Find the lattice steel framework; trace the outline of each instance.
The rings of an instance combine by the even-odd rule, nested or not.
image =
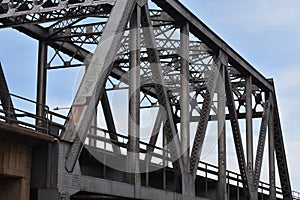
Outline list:
[[[45,105],[47,70],[63,68],[86,66],[86,71],[74,100],[63,130],[58,139],[62,145],[59,152],[58,176],[63,175],[65,180],[80,176],[76,170],[82,149],[100,148],[95,141],[100,138],[96,130],[109,133],[101,138],[112,146],[111,153],[127,156],[129,175],[129,182],[137,188],[141,187],[141,162],[151,163],[151,152],[155,152],[157,142],[163,134],[164,144],[161,151],[167,166],[174,170],[175,184],[175,191],[191,197],[195,195],[196,179],[202,149],[209,122],[215,121],[218,125],[218,199],[224,199],[227,194],[226,184],[226,135],[230,133],[225,128],[226,121],[230,121],[244,193],[248,199],[257,199],[265,143],[268,139],[270,185],[269,194],[272,199],[276,197],[275,178],[275,154],[284,199],[292,199],[289,175],[273,81],[264,77],[180,3],[176,0],[152,0],[158,7],[150,11],[147,0],[0,0],[0,28],[11,27],[20,31],[39,41],[37,102]],[[128,113],[116,113],[128,117],[128,143],[124,147],[119,141],[122,137],[117,134],[109,93],[121,89],[128,90]],[[140,137],[140,113],[142,109],[158,109],[150,139],[142,152]],[[253,118],[261,119],[256,155],[253,149]],[[94,119],[95,111],[97,107],[103,110],[106,128],[100,129]],[[58,178],[57,187],[71,192],[77,183],[66,183]],[[240,127],[241,119],[245,119],[246,131],[246,148],[243,144]],[[191,123],[197,123],[195,137],[191,138],[190,127]],[[43,115],[42,107],[37,107],[37,115]],[[146,175],[146,186],[150,176]],[[141,154],[146,155],[142,160]],[[142,197],[137,193],[135,197]],[[167,162],[173,163],[170,167]]]

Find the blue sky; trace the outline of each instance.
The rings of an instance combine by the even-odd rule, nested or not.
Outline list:
[[[215,32],[267,78],[274,78],[284,134],[285,143],[293,189],[300,190],[300,173],[298,169],[300,157],[300,140],[298,122],[300,118],[300,96],[298,92],[300,85],[300,42],[299,38],[300,34],[300,4],[299,0],[288,0],[284,1],[276,0],[258,1],[260,0],[246,1],[233,0],[225,1],[218,0],[210,1],[182,0],[181,2],[185,5]],[[37,42],[22,34],[10,29],[0,29],[0,61],[3,65],[10,89],[13,93],[33,99],[35,98],[36,82]],[[58,106],[64,107],[69,105],[71,97],[74,95],[74,91],[69,89],[75,86],[79,70],[74,69],[72,70],[57,70],[49,72],[48,85],[48,95],[53,97],[47,102],[52,108]],[[65,98],[61,98],[56,94],[64,94]]]

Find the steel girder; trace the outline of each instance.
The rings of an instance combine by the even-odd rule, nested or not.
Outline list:
[[[212,106],[213,97],[214,95],[217,83],[219,71],[219,66],[213,65],[207,83],[206,93],[204,94],[204,98],[200,116],[200,119],[198,124],[193,146],[191,154],[191,163],[190,167],[193,174],[194,180],[196,177],[196,173],[198,169],[198,165],[202,148],[209,119],[210,110]]]
[[[225,83],[226,87],[225,87],[227,102],[228,109],[230,114],[230,118],[234,140],[236,151],[236,153],[238,160],[239,167],[241,175],[243,182],[243,186],[247,195],[250,195],[251,185],[251,183],[249,179],[249,175],[247,169],[246,161],[242,142],[238,119],[237,117],[233,94],[232,93],[232,87],[230,79],[230,77],[227,67],[225,70]],[[253,198],[252,196],[249,197]]]
[[[70,153],[67,160],[66,165],[67,170],[72,171],[78,158],[79,158],[83,143],[86,137],[91,120],[94,113],[93,111],[97,106],[98,102],[104,91],[106,80],[112,69],[113,63],[122,38],[122,34],[126,27],[130,16],[134,8],[135,1],[121,2],[117,1],[112,10],[111,16],[107,22],[105,31],[90,63],[75,98],[69,114],[70,120],[67,121],[65,125],[65,130],[62,134],[61,139],[75,143],[71,147]]]
[[[3,70],[1,63],[0,64],[0,98],[2,109],[4,110],[5,116],[7,119],[6,121],[10,123],[10,120],[15,121],[17,121],[16,114],[15,112],[13,103],[9,93],[9,89],[7,83]]]
[[[274,131],[274,141],[275,151],[278,169],[281,185],[284,199],[291,199],[293,198],[291,188],[290,178],[288,168],[288,164],[285,149],[283,137],[283,133],[282,132],[280,119],[278,106],[277,101],[276,95],[275,91],[272,95],[273,115],[272,119]],[[270,83],[274,85],[273,80],[270,80]]]
[[[109,13],[111,8],[115,4],[115,0],[99,0],[95,1],[87,0],[71,0],[67,1],[57,0],[52,0],[30,1],[26,0],[16,1],[9,1],[5,0],[0,3],[0,18],[4,18],[9,19],[9,23],[3,23],[0,27],[14,26],[26,23],[37,23],[43,22],[56,21],[59,19],[77,18],[78,17],[95,15],[97,13]]]
[[[173,162],[173,166],[175,169],[178,176],[182,174],[183,170],[183,165],[181,157],[180,141],[177,133],[174,121],[172,108],[168,93],[165,87],[165,84],[163,79],[162,68],[160,64],[159,52],[158,52],[156,44],[154,32],[150,18],[148,6],[144,5],[142,13],[142,20],[141,22],[144,29],[144,33],[145,41],[147,48],[147,53],[149,58],[152,75],[153,80],[159,104],[164,108],[162,114],[164,119],[165,119],[164,123],[164,127],[166,131],[166,135],[168,142],[172,145],[169,145]]]
[[[266,135],[267,124],[272,123],[274,127],[275,150],[284,199],[291,199],[291,189],[285,152],[277,105],[273,85],[182,5],[177,0],[153,0],[162,10],[149,10],[144,1],[137,1],[137,5],[142,7],[142,29],[139,60],[142,98],[140,107],[151,108],[159,106],[164,108],[165,112],[159,111],[148,147],[148,151],[153,151],[163,122],[168,142],[174,141],[174,145],[169,147],[174,168],[178,168],[177,175],[184,176],[183,171],[190,173],[196,177],[207,124],[213,120],[218,120],[219,110],[226,106],[229,110],[225,113],[225,119],[231,121],[232,131],[236,147],[236,153],[245,191],[251,198],[255,198],[259,181]],[[89,66],[73,104],[70,116],[76,115],[66,122],[66,130],[60,139],[72,142],[66,163],[67,169],[71,171],[77,160],[92,117],[89,112],[101,101],[110,135],[111,142],[118,142],[118,137],[114,134],[116,130],[110,103],[106,93],[111,90],[122,89],[127,89],[130,81],[128,74],[130,70],[130,41],[128,23],[131,16],[131,12],[135,6],[135,1],[122,2],[101,0],[97,1],[27,1],[9,2],[5,0],[0,3],[0,27],[12,27],[32,37],[45,42],[55,50],[53,55],[49,57],[46,68],[51,69],[73,67],[84,65]],[[254,117],[262,118],[254,170],[251,165],[251,147],[247,148],[247,160],[244,153],[238,119],[247,119],[248,125]],[[198,128],[194,141],[191,156],[185,156],[183,163],[180,155],[185,147],[178,135],[177,125],[184,122],[183,118],[188,119],[192,122],[198,122]],[[224,67],[225,74],[223,82],[226,93],[226,105],[217,105],[214,96],[217,81],[219,85],[219,67]],[[184,94],[179,88],[183,86],[181,74],[189,81],[186,90],[190,99],[185,101],[184,106],[190,105],[189,117],[180,104]],[[178,38],[179,29],[183,29],[184,25],[188,25],[189,35],[196,36],[184,44],[184,40]],[[269,121],[270,109],[270,103],[273,109],[274,120]],[[92,16],[100,20],[91,22],[85,20]],[[58,56],[63,63],[58,65],[53,62]],[[183,73],[182,67],[188,65],[188,72]],[[114,146],[114,152],[120,153],[119,147]],[[79,130],[74,129],[73,125],[80,126]],[[272,102],[266,97],[273,96]],[[252,132],[250,124],[247,132]],[[51,25],[38,25],[47,22]],[[79,119],[76,125],[72,120]],[[183,57],[189,62],[184,64]],[[190,164],[190,170],[187,162],[187,157]],[[113,35],[113,41],[108,39]],[[253,105],[249,99],[254,99]],[[152,160],[149,156],[144,159]],[[252,143],[249,137],[248,144]],[[123,87],[122,83],[128,86]],[[244,107],[248,112],[243,111]]]
[[[256,189],[258,188],[258,184],[259,182],[262,164],[263,157],[263,153],[265,144],[267,129],[267,127],[269,119],[270,106],[270,102],[268,100],[264,108],[260,130],[258,142],[256,157],[255,161],[254,176],[254,185]]]
[[[103,112],[105,116],[106,124],[109,132],[109,136],[112,141],[116,143],[118,143],[118,137],[114,134],[111,133],[116,133],[116,129],[114,120],[109,101],[106,90],[104,91],[101,98],[101,105],[102,103]],[[117,145],[113,145],[113,151],[117,153],[118,154],[120,154],[120,149]]]

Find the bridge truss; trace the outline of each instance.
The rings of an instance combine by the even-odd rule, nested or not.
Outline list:
[[[151,0],[158,7],[149,10],[148,0],[6,0],[1,0],[0,5],[0,28],[11,27],[39,41],[38,57],[37,116],[45,117],[43,106],[46,102],[46,93],[47,71],[56,69],[86,66],[86,70],[61,133],[57,137],[57,144],[48,149],[51,159],[56,165],[49,166],[47,188],[57,188],[60,198],[69,198],[80,191],[97,193],[101,191],[106,195],[118,195],[130,198],[151,198],[150,191],[143,189],[151,186],[151,173],[159,169],[165,170],[158,183],[152,180],[152,184],[162,185],[163,189],[170,190],[187,198],[194,198],[201,184],[198,180],[201,154],[209,124],[214,122],[217,128],[218,142],[217,200],[229,197],[226,151],[226,136],[232,135],[234,142],[240,177],[242,196],[248,199],[259,199],[258,192],[265,146],[268,142],[269,172],[269,197],[276,199],[275,174],[277,164],[281,187],[281,198],[292,199],[292,194],[280,121],[273,81],[265,78],[177,0]],[[103,164],[102,171],[127,172],[112,178],[113,182],[103,182],[103,177],[110,177],[103,172],[102,179],[88,176],[99,164],[94,164],[86,158],[91,155]],[[129,111],[121,113],[112,113],[111,94],[120,90],[127,91],[127,96],[119,101]],[[114,115],[121,115],[128,119],[128,130],[126,134],[118,134]],[[152,121],[153,126],[149,136],[149,141],[142,141],[140,127],[143,120]],[[122,192],[107,189],[107,193],[101,188],[118,187],[116,182],[124,182],[134,186],[132,191]],[[259,137],[255,155],[253,122],[255,118],[260,119]],[[151,109],[157,116],[153,119],[141,119],[141,112],[146,109]],[[242,141],[241,125],[246,126],[246,146]],[[96,125],[102,119],[107,125],[103,128]],[[103,114],[102,118],[96,113],[99,109]],[[196,127],[194,132],[190,131],[192,126]],[[229,132],[225,125],[232,127]],[[43,126],[43,121],[38,121],[39,125]],[[173,171],[168,178],[168,170]],[[148,191],[146,197],[143,191]]]

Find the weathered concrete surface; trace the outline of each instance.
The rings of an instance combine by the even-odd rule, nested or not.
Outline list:
[[[39,133],[31,129],[20,127],[16,125],[12,125],[0,122],[0,187],[0,199],[13,200],[29,200],[30,192],[31,163],[32,147],[33,145],[55,141],[52,137]]]
[[[0,122],[0,139],[9,139],[14,141],[15,142],[20,142],[25,144],[25,143],[32,146],[33,145],[41,144],[51,142],[55,141],[53,137],[46,134],[44,134],[29,128],[23,127],[13,124],[9,124],[4,122]]]

